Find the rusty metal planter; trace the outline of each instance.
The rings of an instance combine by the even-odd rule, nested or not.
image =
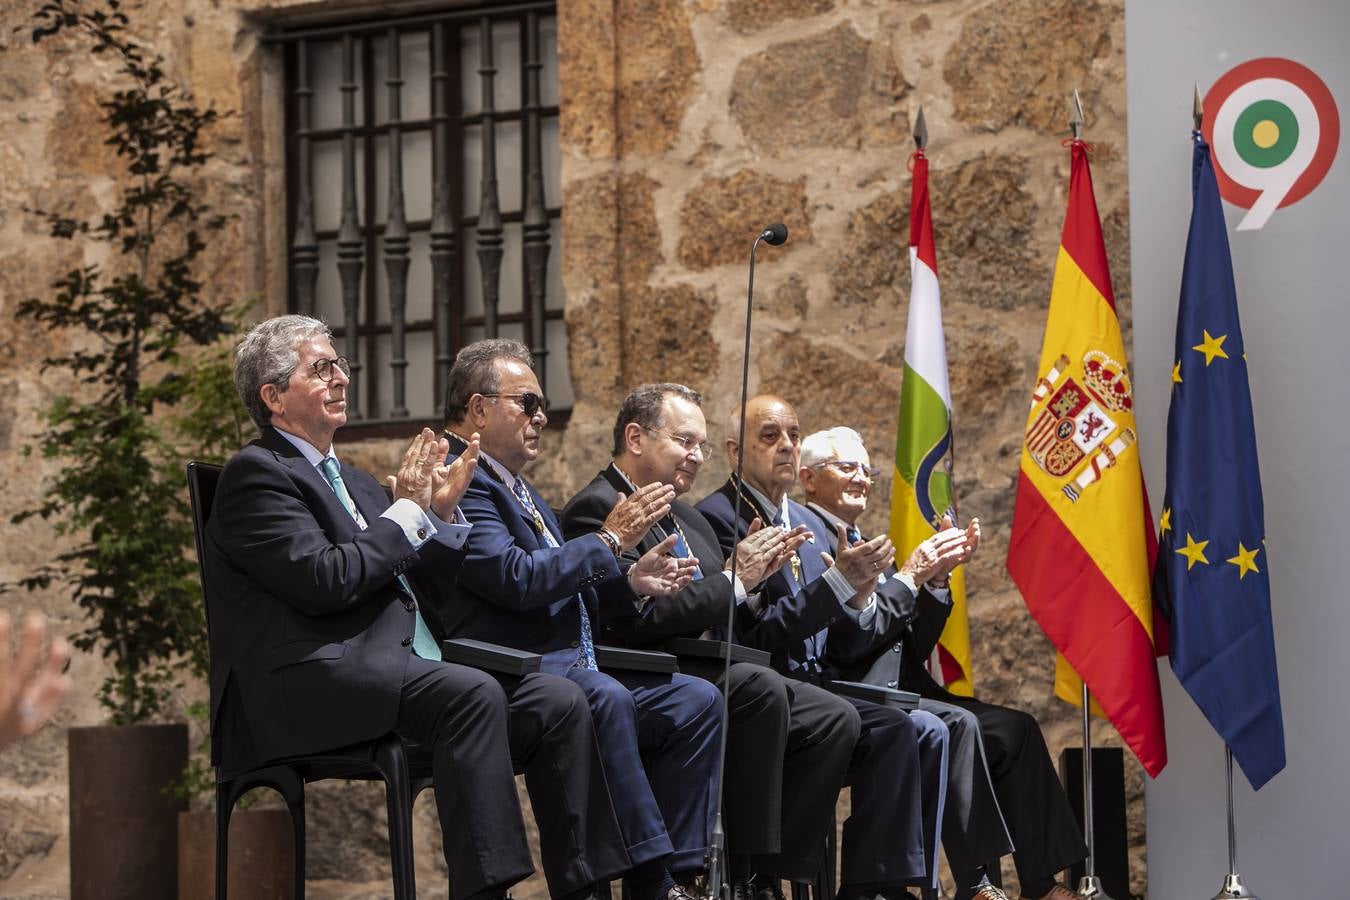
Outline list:
[[[174,900],[177,895],[177,813],[186,807],[169,789],[184,768],[188,754],[188,730],[186,724],[72,727],[68,735],[71,900]]]

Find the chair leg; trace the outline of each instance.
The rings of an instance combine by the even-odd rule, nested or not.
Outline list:
[[[304,782],[292,769],[283,782],[275,785],[286,802],[291,817],[293,833],[293,896],[294,900],[305,900],[306,850],[306,822]]]
[[[228,900],[228,844],[229,826],[234,800],[233,786],[231,782],[218,782],[216,788],[215,894],[217,900]]]
[[[392,737],[381,742],[377,748],[375,761],[386,781],[386,789],[389,841],[395,900],[415,900],[416,894],[412,836],[412,801],[410,777],[404,750],[398,738]]]

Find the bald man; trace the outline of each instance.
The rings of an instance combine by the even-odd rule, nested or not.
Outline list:
[[[831,625],[866,646],[875,625],[875,602],[870,595],[877,573],[891,563],[893,548],[885,537],[842,549],[835,559],[821,552],[826,548],[826,525],[816,516],[787,496],[796,479],[801,431],[795,410],[782,398],[759,395],[746,403],[744,481],[732,478],[696,505],[715,533],[726,557],[758,518],[767,527],[806,528],[809,541],[762,584],[753,602],[757,620],[753,627],[741,628],[738,641],[771,652],[774,666],[791,677],[820,685],[831,679],[821,662]],[[850,781],[853,787],[853,816],[845,826],[840,900],[904,896],[903,885],[936,886],[937,831],[945,796],[948,732],[937,717],[917,711],[909,715],[892,707],[850,698],[862,718],[862,728]],[[878,830],[867,822],[869,799],[883,795],[894,777],[901,777],[908,812],[899,830]],[[734,469],[739,443],[740,419],[734,414],[728,425],[725,449]],[[903,748],[903,767],[877,772],[874,757]],[[904,862],[897,866],[877,865],[899,850]]]

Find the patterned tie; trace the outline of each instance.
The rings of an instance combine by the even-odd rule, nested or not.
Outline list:
[[[398,587],[414,605],[415,619],[415,630],[412,647],[415,654],[422,658],[439,661],[443,658],[436,640],[430,631],[417,605],[416,598],[403,575],[398,575],[397,580]],[[356,521],[360,522],[354,502],[348,491],[342,478],[337,460],[330,456],[323,459],[319,466],[322,473],[343,505]]]
[[[548,528],[532,499],[523,479],[516,477],[510,489],[533,520],[535,527],[543,541],[552,549],[560,546],[556,538]],[[591,625],[587,608],[582,597],[579,593],[576,597],[580,619],[580,645],[577,663],[583,668],[591,670],[598,670],[595,655]]]
[[[676,536],[676,541],[673,549],[676,556],[680,558],[688,558],[693,556],[682,530],[672,516],[671,520],[673,532]],[[701,571],[696,567],[691,580],[699,580],[703,577]]]
[[[853,526],[849,526],[846,531],[846,536],[849,543],[851,545],[862,540],[862,539],[859,529]]]

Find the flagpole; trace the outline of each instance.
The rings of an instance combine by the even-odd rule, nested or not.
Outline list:
[[[1251,893],[1245,886],[1241,876],[1237,870],[1235,812],[1233,784],[1233,757],[1231,747],[1225,745],[1227,797],[1228,850],[1229,860],[1228,873],[1225,877],[1223,887],[1213,900],[1230,900],[1230,898],[1247,898],[1247,900],[1260,900],[1257,896]]]
[[[1248,900],[1260,900],[1257,896],[1251,893],[1245,886],[1237,868],[1235,812],[1233,781],[1233,755],[1231,746],[1225,744],[1228,856],[1228,872],[1225,877],[1223,887],[1213,900],[1230,900],[1230,898],[1248,898]],[[1193,127],[1196,134],[1201,133],[1203,122],[1203,107],[1197,84],[1194,89],[1193,102]]]
[[[1084,874],[1078,884],[1077,893],[1087,900],[1112,900],[1105,891],[1095,871],[1095,819],[1093,801],[1092,782],[1091,695],[1086,681],[1081,681],[1083,749],[1083,800],[1084,834],[1088,852],[1084,866]],[[1084,119],[1079,91],[1074,89],[1070,125],[1073,141],[1081,141]]]
[[[1105,891],[1095,871],[1095,838],[1092,784],[1091,701],[1091,696],[1086,682],[1082,682],[1083,769],[1083,799],[1084,833],[1088,851],[1083,875],[1076,890],[1086,900],[1112,900]]]

